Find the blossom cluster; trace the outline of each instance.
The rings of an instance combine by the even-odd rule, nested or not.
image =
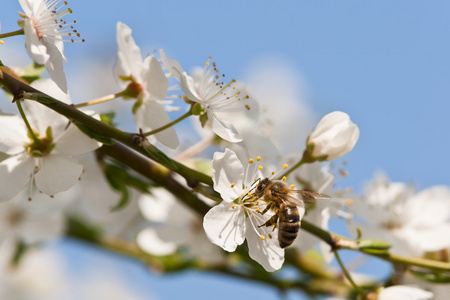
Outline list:
[[[294,137],[304,131],[307,136],[303,148],[291,154],[274,142],[274,136],[263,130],[264,103],[251,95],[249,87],[239,81],[226,79],[210,56],[202,67],[190,71],[183,69],[181,62],[169,57],[163,49],[145,57],[133,38],[131,28],[121,22],[117,23],[117,60],[112,72],[117,81],[118,92],[106,97],[74,105],[69,95],[70,87],[63,70],[64,54],[63,42],[72,42],[81,35],[60,18],[72,12],[65,2],[41,0],[18,0],[24,12],[20,12],[26,50],[36,64],[44,66],[51,78],[31,78],[16,68],[2,67],[1,71],[80,112],[92,119],[101,121],[119,132],[108,115],[99,111],[80,109],[86,106],[115,99],[133,102],[130,113],[140,141],[138,146],[154,154],[157,145],[173,158],[158,154],[164,167],[178,164],[209,177],[212,182],[192,182],[175,167],[170,171],[161,166],[160,176],[169,173],[171,183],[195,195],[199,205],[209,210],[201,216],[169,185],[157,181],[151,182],[122,161],[109,157],[102,150],[119,141],[94,134],[96,128],[88,128],[73,116],[65,116],[40,103],[37,95],[13,95],[18,110],[11,114],[0,112],[0,238],[0,246],[16,242],[28,246],[60,237],[66,233],[69,218],[103,227],[105,234],[131,237],[141,250],[153,256],[171,256],[183,251],[192,259],[211,265],[231,264],[244,265],[242,261],[233,261],[231,253],[239,249],[248,249],[248,256],[268,272],[280,270],[285,263],[287,247],[301,255],[318,249],[325,263],[330,263],[338,246],[300,228],[306,223],[322,232],[329,232],[331,218],[345,219],[350,232],[360,232],[356,240],[384,240],[395,254],[418,257],[450,251],[450,189],[445,186],[432,187],[416,193],[412,186],[389,181],[383,176],[377,176],[360,196],[348,189],[338,190],[334,187],[336,177],[346,174],[334,172],[332,162],[344,156],[354,148],[359,138],[359,128],[344,111],[334,111],[324,115],[314,128],[291,127],[287,135]],[[379,289],[379,300],[412,294],[427,300],[432,294],[417,288],[401,286]],[[180,122],[202,139],[193,145],[187,144],[174,125]],[[215,151],[211,156],[204,150],[209,147]],[[180,110],[183,114],[177,118],[173,116]]]

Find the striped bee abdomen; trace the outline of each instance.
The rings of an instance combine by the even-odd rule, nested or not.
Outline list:
[[[300,226],[300,219],[299,212],[297,207],[293,205],[289,205],[281,204],[279,210],[278,229],[279,229],[278,233],[278,237],[279,243],[281,248],[285,248],[291,245],[298,235],[298,233]]]

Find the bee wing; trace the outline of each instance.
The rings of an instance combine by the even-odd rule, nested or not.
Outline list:
[[[328,199],[332,198],[332,197],[326,194],[323,194],[305,190],[292,190],[291,193],[295,193],[296,197],[300,198],[303,202],[311,203],[318,199]]]

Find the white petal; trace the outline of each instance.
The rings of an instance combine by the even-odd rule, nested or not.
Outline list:
[[[208,118],[211,124],[212,130],[220,137],[230,142],[235,143],[242,141],[242,139],[237,132],[237,131],[233,125],[229,122],[223,120],[219,120],[215,114],[211,112],[208,112]]]
[[[168,220],[169,216],[172,206],[177,205],[174,196],[165,189],[161,188],[155,188],[151,190],[151,195],[143,194],[139,197],[138,201],[139,207],[144,217],[150,221],[155,222],[163,222]]]
[[[402,237],[411,242],[416,250],[419,249],[424,252],[427,251],[437,251],[448,248],[450,247],[450,224],[450,223],[437,225],[432,228],[428,229],[420,230],[410,228],[406,228],[403,230]]]
[[[142,250],[151,254],[156,255],[167,255],[171,254],[175,252],[177,248],[177,244],[173,242],[167,242],[160,239],[160,238],[153,228],[148,228],[141,231],[137,236],[137,243]]]
[[[30,180],[30,177],[34,169],[34,159],[27,154],[23,154],[10,157],[0,162],[0,202],[2,202],[10,200],[22,190],[24,189],[27,184]]]
[[[49,74],[52,79],[58,86],[63,92],[67,93],[68,89],[67,82],[63,67],[64,57],[59,48],[55,44],[51,42],[47,39],[44,39],[43,43],[47,49],[47,53],[49,54],[49,58],[45,64],[47,70]]]
[[[134,115],[135,124],[137,129],[141,129],[145,132],[153,130],[163,126],[170,123],[170,119],[164,107],[160,104],[154,101],[149,100],[144,102],[139,108]],[[166,146],[173,149],[177,148],[179,144],[179,141],[173,126],[164,130],[153,135],[157,141]]]
[[[213,158],[212,163],[213,175],[214,189],[221,194],[222,200],[229,202],[233,201],[241,195],[244,176],[244,168],[241,162],[233,151],[227,148],[223,153],[219,152],[215,152]]]
[[[52,213],[41,214],[33,216],[26,221],[22,226],[21,231],[21,238],[26,244],[31,244],[52,239],[57,238],[62,236],[65,230],[65,220],[64,215],[60,212],[50,212]]]
[[[50,57],[50,56],[47,52],[47,48],[41,42],[36,32],[30,19],[25,19],[24,22],[25,44],[27,50],[31,58],[37,63],[42,65],[46,64]]]
[[[35,175],[35,181],[37,188],[45,194],[50,195],[67,190],[76,184],[82,172],[83,168],[79,163],[72,159],[54,154],[43,158],[42,167]]]
[[[401,299],[416,300],[424,300],[433,299],[433,293],[429,292],[416,287],[408,286],[397,286],[393,286],[383,289],[379,294],[377,300],[397,300]]]
[[[172,75],[180,81],[180,74],[182,74],[184,72],[181,66],[178,61],[171,59],[167,58],[167,57],[163,49],[160,49],[160,56],[165,68],[169,70],[171,72],[171,76]]]
[[[31,86],[53,97],[58,100],[67,104],[72,104],[71,98],[69,93],[62,91],[53,80],[45,78],[41,79],[39,79],[32,82]]]
[[[242,209],[238,205],[233,209],[232,207],[233,203],[223,202],[210,209],[204,218],[203,226],[209,240],[213,243],[221,247],[225,250],[229,252],[235,251],[236,247],[244,242],[245,237],[244,235],[246,226],[245,223],[245,215]]]
[[[54,153],[60,153],[72,156],[77,156],[83,154],[88,153],[95,150],[101,146],[102,144],[94,139],[91,138],[86,135],[74,125],[70,125],[68,129],[55,141],[55,148],[53,149]]]
[[[192,101],[199,103],[203,105],[205,104],[204,99],[202,99],[196,90],[195,85],[194,79],[185,72],[181,72],[183,73],[179,74],[180,79],[181,87],[186,96],[187,97]]]
[[[247,227],[246,234],[247,243],[249,248],[249,256],[254,260],[263,266],[264,269],[269,272],[272,272],[281,268],[284,262],[284,251],[279,245],[278,239],[276,238],[278,235],[277,230],[273,231],[269,228],[264,227],[258,228],[254,226],[262,224],[251,224],[250,218],[246,218]],[[273,237],[269,239],[269,230],[273,236]],[[263,234],[264,239],[260,238]]]
[[[12,116],[2,115],[0,118],[0,151],[10,155],[21,153],[25,150],[23,143],[26,142],[31,142],[28,137],[26,128],[23,119],[17,116]]]
[[[163,71],[161,65],[154,57],[148,56],[144,61],[144,65],[142,73],[143,85],[148,94],[149,99],[154,100],[164,100],[166,97],[168,86],[168,80]]]
[[[136,44],[132,36],[131,37],[132,30],[126,25],[118,21],[117,26],[117,35],[116,37],[118,45],[118,60],[115,67],[115,73],[116,77],[120,75],[127,76],[133,75],[137,79],[141,80],[140,78],[143,61],[140,49]],[[122,88],[125,88],[127,84],[120,81]]]

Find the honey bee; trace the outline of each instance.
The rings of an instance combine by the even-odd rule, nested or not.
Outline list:
[[[292,190],[281,181],[273,181],[267,178],[261,180],[255,188],[253,196],[256,200],[262,198],[268,203],[264,210],[260,213],[263,215],[271,209],[276,212],[272,217],[263,224],[257,227],[267,226],[266,227],[274,226],[274,230],[278,227],[278,240],[281,248],[285,248],[291,245],[298,235],[298,232],[300,228],[300,218],[298,206],[304,207],[306,201],[308,203],[313,202],[317,199],[327,199],[332,198],[328,195],[304,190]]]

